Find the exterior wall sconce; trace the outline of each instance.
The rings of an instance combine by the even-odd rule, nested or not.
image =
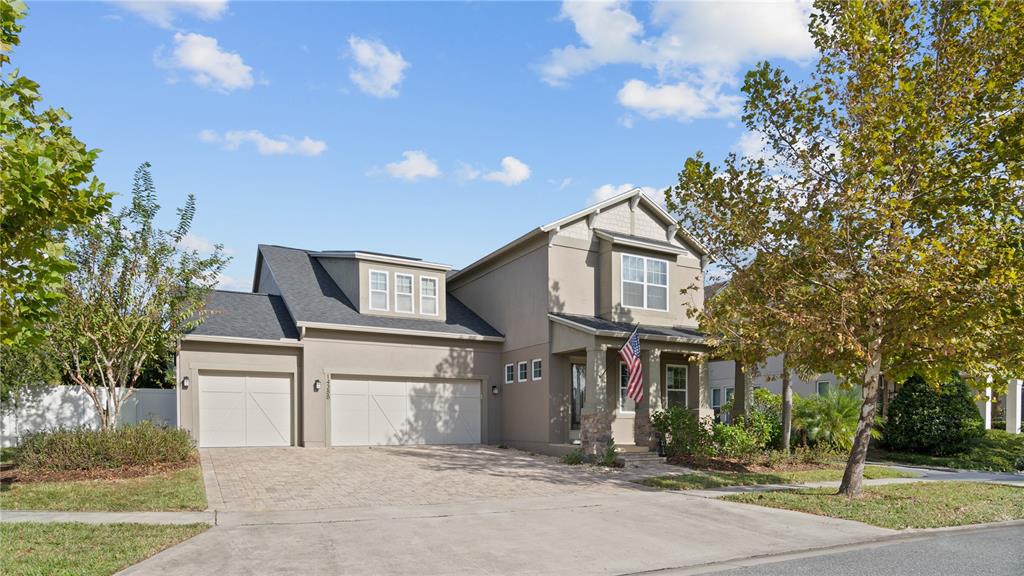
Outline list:
[[[313,386],[313,391],[318,393],[321,389],[322,385],[321,381],[318,379],[314,381]]]
[[[500,391],[500,389],[498,385],[492,385],[491,387],[491,391],[492,395],[499,395]]]
[[[182,378],[181,383],[181,387],[183,390],[187,390],[189,388],[190,384],[190,380],[188,376]]]

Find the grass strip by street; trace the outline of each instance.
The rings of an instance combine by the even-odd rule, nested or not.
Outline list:
[[[743,486],[765,484],[799,484],[811,482],[838,481],[842,478],[843,468],[824,468],[818,469],[791,471],[782,471],[774,473],[707,471],[678,475],[661,476],[643,479],[638,483],[651,487],[674,490],[706,489],[733,486]],[[866,466],[864,474],[866,479],[893,478],[911,478],[918,476],[915,474],[880,466]]]
[[[180,470],[135,478],[42,482],[16,482],[0,486],[0,508],[7,510],[87,511],[163,511],[204,510],[207,506],[201,470],[199,466],[191,466]]]
[[[946,456],[932,456],[923,454],[892,452],[881,449],[872,449],[869,454],[869,459],[920,465],[972,470],[979,470],[1001,472],[1015,472],[1024,462],[1024,435],[1017,435],[999,430],[989,430],[979,443],[967,452]]]
[[[139,562],[167,548],[199,534],[210,527],[206,524],[169,525],[131,524],[36,523],[0,523],[0,565],[5,575],[14,576],[70,575],[81,576],[107,576]]]
[[[725,500],[758,505],[862,522],[890,529],[923,528],[935,528],[1024,519],[1024,488],[1012,486],[971,482],[919,482],[865,487],[862,496],[853,499],[838,495],[833,488],[803,489],[730,495]]]

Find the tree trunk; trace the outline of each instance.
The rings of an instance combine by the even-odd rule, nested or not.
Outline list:
[[[853,444],[838,493],[850,497],[860,496],[863,488],[863,474],[875,413],[881,364],[881,355],[879,347],[870,352],[870,359],[865,371],[863,386],[863,401],[858,424],[855,434]]]
[[[783,356],[782,367],[782,448],[787,457],[790,453],[791,436],[792,422],[792,401],[793,403],[792,389],[789,372],[786,365],[785,356]]]

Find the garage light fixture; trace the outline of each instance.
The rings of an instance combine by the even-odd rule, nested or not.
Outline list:
[[[314,392],[318,392],[320,391],[322,386],[321,381],[318,379],[314,381],[313,388]]]
[[[499,386],[497,385],[492,385],[491,389],[492,395],[498,395],[500,392]]]
[[[188,376],[185,377],[181,379],[181,387],[184,391],[188,389],[190,384],[190,380]]]

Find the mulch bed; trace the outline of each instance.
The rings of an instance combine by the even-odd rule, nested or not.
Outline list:
[[[743,461],[739,459],[718,457],[709,458],[694,456],[677,456],[666,459],[669,464],[679,465],[698,470],[709,470],[725,472],[752,473],[769,473],[790,472],[822,469],[834,467],[841,462],[822,462],[814,463],[790,461],[777,463],[772,466],[766,466],[756,461]]]
[[[48,470],[25,470],[19,469],[12,464],[5,463],[0,471],[0,484],[47,482],[60,482],[84,480],[112,480],[142,477],[173,472],[193,466],[198,462],[198,458],[176,463],[159,463],[147,465],[105,469],[71,470],[52,471]]]

